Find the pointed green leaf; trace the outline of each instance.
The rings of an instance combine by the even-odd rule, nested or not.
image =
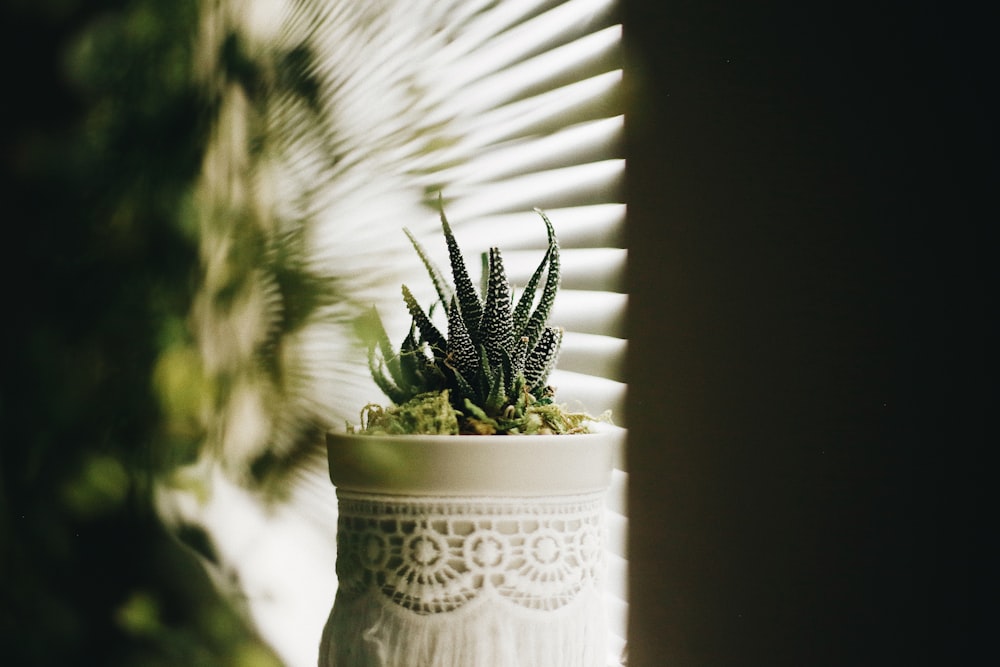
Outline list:
[[[484,406],[488,414],[498,414],[506,403],[507,397],[505,383],[505,379],[503,367],[502,366],[497,369],[497,373],[493,379],[491,387]]]
[[[422,309],[406,285],[402,285],[402,290],[405,303],[414,323],[419,331],[423,340],[430,346],[435,357],[444,356],[446,352],[446,340]]]
[[[558,244],[553,225],[544,212],[539,209],[534,209],[542,218],[547,228],[549,243],[549,258],[548,271],[543,291],[538,306],[532,314],[524,330],[524,334],[529,338],[529,349],[535,345],[545,326],[559,287],[560,279],[560,260]]]
[[[510,287],[506,277],[500,252],[497,248],[490,248],[490,266],[487,296],[479,332],[479,340],[485,348],[491,364],[495,366],[501,362],[503,352],[511,356],[514,351],[514,333],[511,306]]]
[[[463,400],[481,401],[481,397],[476,390],[463,374],[455,369],[451,369],[452,377],[454,381],[456,389],[452,390],[453,402],[461,406]]]
[[[514,384],[514,391],[512,395],[517,397],[514,404],[515,410],[515,414],[518,416],[523,415],[527,405],[527,400],[528,392],[525,391],[526,382],[523,374],[519,374]]]
[[[501,350],[501,362],[500,369],[502,370],[505,380],[505,392],[507,395],[511,395],[513,390],[513,385],[518,375],[520,375],[514,372],[511,356],[506,350]]]
[[[530,353],[525,363],[525,381],[530,390],[534,391],[545,384],[557,358],[562,338],[562,330],[554,327],[547,327],[544,331],[537,344]]]
[[[394,403],[398,405],[406,402],[411,396],[398,387],[390,378],[388,378],[383,370],[384,364],[377,358],[375,350],[373,346],[369,351],[368,360],[369,369],[373,379],[386,396]]]
[[[438,267],[432,261],[421,244],[417,240],[413,234],[408,229],[404,228],[404,232],[407,236],[424,265],[433,283],[441,304],[449,304],[453,298],[450,287],[447,283]]]
[[[425,376],[426,358],[417,340],[415,325],[411,324],[409,331],[401,346],[399,359],[402,381],[398,384],[414,395],[429,390]]]
[[[513,314],[514,327],[516,335],[522,335],[527,324],[537,289],[538,284],[548,264],[551,254],[551,249],[547,249],[540,263],[526,285],[524,287]]]
[[[514,351],[511,360],[513,373],[518,374],[523,374],[527,357],[528,345],[528,338],[522,335],[516,342],[514,346]]]
[[[485,411],[477,404],[473,401],[466,399],[464,403],[465,410],[470,414],[468,415],[482,421],[492,421]]]
[[[489,361],[484,347],[480,344],[479,348],[480,362],[480,371],[477,377],[478,381],[476,385],[478,392],[478,396],[484,400],[489,394],[494,382],[494,371]]]
[[[474,344],[463,319],[457,302],[452,300],[448,315],[448,326],[447,355],[450,364],[463,374],[474,375],[478,370],[478,355]]]
[[[482,252],[480,255],[480,274],[481,278],[480,283],[480,294],[486,295],[488,288],[489,266],[489,252]]]
[[[470,334],[476,342],[482,315],[482,303],[475,289],[469,276],[459,247],[444,213],[442,209],[440,216],[449,251],[449,256],[455,288],[462,315]]]
[[[399,385],[403,383],[398,357],[392,346],[385,328],[377,309],[373,307],[358,319],[356,323],[359,334],[367,344],[369,357],[373,356],[376,349],[381,353],[381,362],[385,367],[394,384]]]

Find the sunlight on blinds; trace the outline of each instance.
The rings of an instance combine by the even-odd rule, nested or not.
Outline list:
[[[376,305],[396,339],[409,321],[399,302],[399,285],[406,281],[421,302],[433,292],[401,228],[411,228],[440,266],[446,264],[436,209],[438,192],[471,268],[490,245],[503,248],[511,282],[523,285],[546,245],[545,229],[532,209],[544,209],[556,227],[563,253],[563,284],[549,322],[566,330],[559,366],[550,378],[560,401],[597,413],[611,408],[616,425],[626,426],[624,249],[624,226],[620,29],[613,0],[517,1],[400,0],[383,2],[230,0],[207,7],[201,40],[203,79],[220,104],[197,203],[203,213],[198,236],[206,272],[191,320],[219,393],[203,417],[209,437],[197,461],[161,483],[159,508],[169,526],[198,528],[215,550],[206,567],[289,666],[315,665],[320,633],[336,591],[336,501],[327,474],[321,430],[356,418],[359,406],[380,396],[363,359],[351,345],[351,320],[361,309]],[[617,664],[626,642],[627,569],[624,453],[620,453],[609,500],[609,599],[615,640],[608,664]],[[239,69],[224,60],[236,51]]]

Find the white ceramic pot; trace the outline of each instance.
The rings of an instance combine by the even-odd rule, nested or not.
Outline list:
[[[614,429],[604,433],[550,436],[359,436],[328,433],[329,474],[338,492],[338,592],[322,638],[319,667],[603,667],[606,663],[607,624],[603,600],[605,494],[609,484],[614,453],[623,432]]]

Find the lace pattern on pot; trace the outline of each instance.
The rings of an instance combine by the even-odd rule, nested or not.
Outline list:
[[[524,609],[550,611],[569,605],[585,590],[598,590],[604,564],[603,522],[604,493],[546,498],[424,498],[376,495],[338,490],[339,505],[337,574],[339,581],[338,595],[346,601],[377,590],[387,601],[421,615],[455,611],[487,592]]]

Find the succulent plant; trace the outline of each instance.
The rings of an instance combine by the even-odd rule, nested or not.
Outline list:
[[[398,352],[393,349],[377,311],[370,311],[372,331],[368,354],[372,377],[396,407],[385,410],[370,404],[362,414],[363,427],[370,431],[420,431],[478,433],[564,432],[578,429],[586,415],[565,412],[551,402],[554,391],[546,382],[555,364],[562,338],[562,329],[546,325],[560,282],[559,248],[553,225],[543,211],[535,209],[547,227],[549,247],[515,303],[499,249],[491,248],[486,257],[483,295],[479,294],[471,281],[459,246],[442,209],[441,220],[449,256],[454,287],[450,286],[411,232],[404,230],[428,271],[439,299],[426,311],[404,284],[401,293],[413,322]],[[430,317],[438,304],[446,310],[446,329],[442,332]],[[454,413],[455,424],[441,412],[445,402]],[[428,428],[417,424],[426,420],[433,423]],[[391,416],[397,421],[392,426],[386,420]]]

